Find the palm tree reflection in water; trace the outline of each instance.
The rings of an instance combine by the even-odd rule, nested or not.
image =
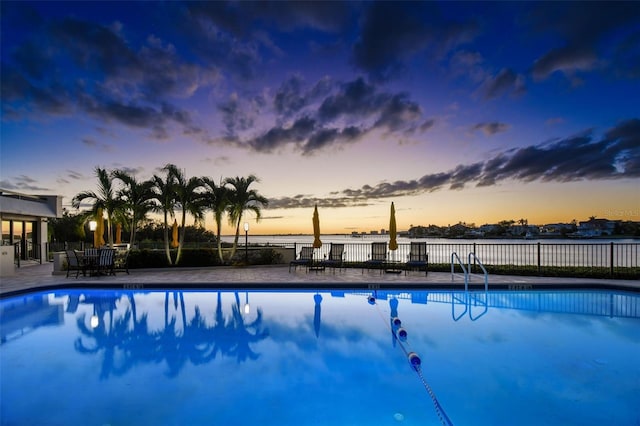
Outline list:
[[[199,306],[195,306],[193,316],[188,322],[183,291],[165,292],[163,330],[150,330],[148,322],[148,313],[143,313],[139,319],[135,301],[135,293],[119,294],[103,297],[97,296],[85,297],[82,303],[92,304],[99,321],[95,328],[87,326],[87,315],[83,312],[77,319],[77,325],[81,335],[74,341],[74,347],[79,353],[92,355],[102,353],[100,379],[107,379],[110,375],[121,376],[136,366],[144,364],[166,362],[168,369],[166,373],[167,377],[176,377],[188,361],[195,365],[205,364],[215,359],[217,355],[237,358],[237,363],[258,359],[260,355],[252,349],[251,345],[267,338],[270,333],[263,326],[263,314],[261,308],[256,308],[256,319],[248,323],[242,313],[239,295],[235,292],[235,303],[233,303],[231,316],[225,318],[222,307],[221,292],[217,292],[217,303],[213,324],[209,325],[202,314]],[[129,302],[124,312],[118,316],[117,304]]]

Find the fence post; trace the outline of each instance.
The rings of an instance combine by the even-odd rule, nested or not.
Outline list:
[[[614,242],[611,242],[610,245],[610,275],[613,279],[614,273]]]
[[[537,264],[538,274],[540,277],[541,273],[541,246],[540,242],[537,242]]]
[[[475,272],[476,266],[477,253],[476,250],[476,242],[474,242],[473,245],[473,256],[474,256],[473,269]],[[470,272],[471,274],[471,266],[469,265]]]

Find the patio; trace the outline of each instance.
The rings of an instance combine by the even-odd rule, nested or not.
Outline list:
[[[253,288],[260,287],[283,288],[290,287],[321,288],[335,287],[364,288],[372,289],[390,287],[419,288],[464,288],[464,277],[460,274],[453,275],[442,272],[430,272],[426,275],[418,271],[405,274],[380,274],[378,270],[363,271],[358,268],[332,271],[307,272],[302,268],[289,272],[288,265],[241,267],[181,268],[144,269],[130,270],[130,275],[119,273],[113,276],[66,278],[64,274],[53,274],[53,262],[44,264],[26,265],[17,270],[14,276],[2,277],[0,285],[0,296],[6,296],[40,288],[71,287],[90,287],[151,288],[165,287],[182,288],[227,287]],[[640,282],[633,280],[590,279],[574,278],[558,278],[523,276],[489,275],[489,289],[510,289],[515,290],[539,288],[613,288],[632,291],[640,291]],[[484,277],[474,274],[469,283],[477,288],[483,288]]]

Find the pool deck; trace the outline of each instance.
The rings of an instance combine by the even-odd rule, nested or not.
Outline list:
[[[306,288],[311,289],[334,288],[346,288],[389,289],[394,288],[417,289],[464,289],[464,278],[462,274],[451,275],[445,272],[430,272],[425,276],[424,272],[386,273],[376,270],[344,269],[317,271],[308,271],[304,268],[293,269],[289,273],[289,265],[237,267],[186,268],[173,268],[130,270],[130,275],[119,271],[115,276],[77,277],[73,273],[68,279],[65,274],[53,273],[53,263],[42,264],[26,265],[17,269],[14,276],[0,277],[0,297],[7,297],[35,290],[43,290],[59,288],[121,288],[130,289],[153,288],[182,288],[187,289],[210,288]],[[523,290],[546,289],[610,289],[640,292],[640,280],[593,279],[495,275],[489,274],[488,279],[489,289]],[[477,289],[485,287],[483,275],[473,275],[469,281],[471,288]]]

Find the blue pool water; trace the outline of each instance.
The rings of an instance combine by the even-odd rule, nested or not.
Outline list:
[[[274,290],[138,291],[89,289],[36,293],[0,300],[0,418],[3,425],[456,425],[640,425],[640,295],[632,293],[546,291],[470,293],[446,291],[278,291]],[[421,364],[410,364],[408,354],[414,352]]]

